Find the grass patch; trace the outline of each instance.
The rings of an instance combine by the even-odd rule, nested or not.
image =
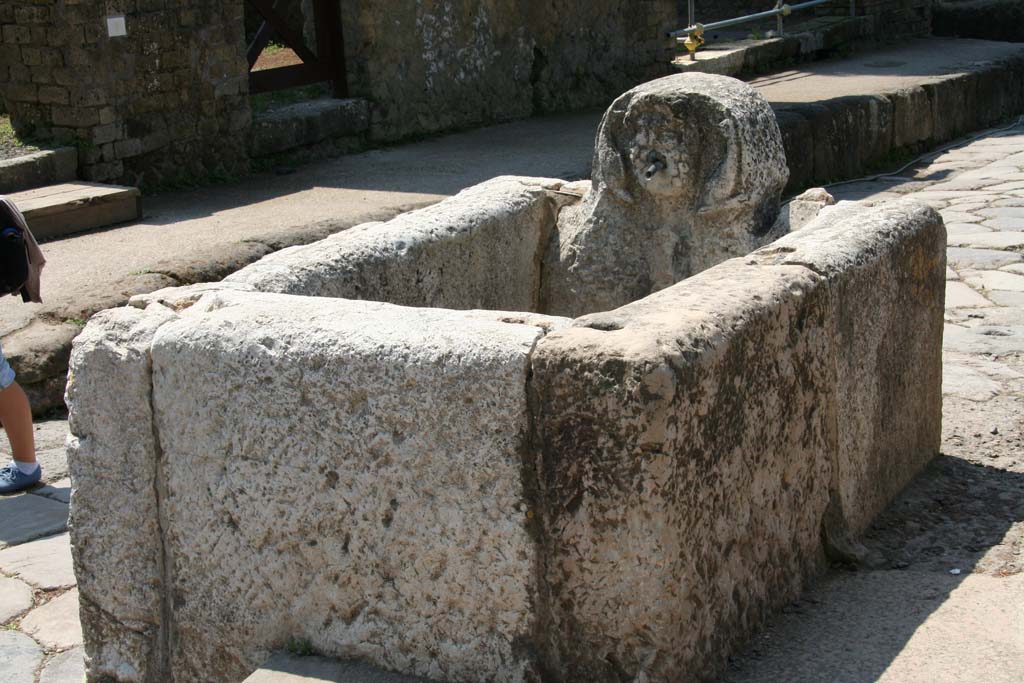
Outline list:
[[[16,137],[9,115],[0,115],[0,145],[7,146],[23,146],[23,143]]]
[[[307,639],[292,636],[285,644],[285,650],[291,654],[298,656],[311,656],[316,654],[311,642]]]

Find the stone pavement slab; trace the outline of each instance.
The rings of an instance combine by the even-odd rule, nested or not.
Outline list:
[[[951,363],[947,361],[943,367],[943,380],[942,389],[944,395],[957,395],[969,400],[983,402],[995,397],[1001,390],[1000,384],[978,371],[964,366]]]
[[[1002,271],[994,270],[982,272],[978,274],[965,277],[965,282],[972,287],[977,289],[994,290],[1004,290],[1014,292],[1024,292],[1024,276]]]
[[[969,308],[988,307],[994,305],[983,296],[964,283],[955,281],[946,281],[946,304],[948,308]]]
[[[21,621],[19,630],[30,635],[46,649],[62,650],[82,645],[83,639],[79,615],[78,589],[73,589],[29,612]]]
[[[1002,205],[991,208],[984,208],[977,211],[978,214],[987,218],[1015,218],[1024,219],[1024,206],[1008,206]]]
[[[1024,232],[987,232],[973,234],[949,235],[948,244],[952,246],[969,247],[984,249],[1018,249],[1024,247]]]
[[[76,584],[72,561],[69,534],[63,533],[58,535],[29,542],[0,551],[0,571],[12,576],[16,576],[23,581],[39,589],[46,590],[71,587]]]
[[[0,624],[5,623],[16,616],[28,610],[33,604],[33,592],[30,586],[17,579],[0,576]]]
[[[29,683],[33,681],[36,669],[43,658],[43,651],[33,639],[17,631],[5,630],[0,630],[0,681],[7,683]]]
[[[1019,308],[1024,308],[1024,293],[1015,291],[1008,291],[996,290],[988,293],[989,298],[995,303],[1000,306]],[[1024,343],[1022,343],[1020,348],[1024,348]]]
[[[961,353],[976,354],[986,354],[998,357],[1013,354],[1019,354],[1024,346],[1021,341],[1024,337],[1024,327],[1018,326],[991,326],[980,328],[971,328],[947,324],[944,329],[944,335],[943,346],[945,350]]]
[[[986,249],[978,249],[955,247],[947,248],[947,264],[956,270],[973,269],[983,270],[1000,268],[1000,267],[1024,261],[1024,257],[1017,253]]]
[[[26,542],[38,538],[55,534],[67,529],[68,505],[43,497],[25,493],[16,495],[0,497],[0,518],[3,522],[0,526],[0,549]]]
[[[983,226],[991,228],[998,231],[1020,231],[1024,230],[1024,217],[1001,217],[984,220],[982,223]]]
[[[946,222],[947,235],[972,235],[989,232],[993,232],[996,230],[981,225],[981,224],[954,222]]]
[[[80,646],[58,654],[45,664],[39,679],[39,683],[83,683],[85,675],[84,649]]]
[[[43,496],[66,504],[70,503],[71,493],[71,482],[70,478],[65,478],[29,491],[31,494]]]

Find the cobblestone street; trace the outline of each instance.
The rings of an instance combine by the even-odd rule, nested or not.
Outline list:
[[[864,565],[856,570],[836,568],[799,602],[791,606],[731,666],[724,679],[730,682],[828,680],[950,683],[954,681],[1015,682],[1024,680],[1024,625],[1019,606],[1024,598],[1024,279],[1024,126],[971,140],[901,175],[829,188],[837,198],[875,203],[900,196],[914,197],[941,210],[948,232],[944,386],[943,452],[878,521],[864,540]],[[76,589],[66,528],[70,488],[63,448],[66,421],[54,420],[37,424],[37,443],[46,485],[24,494],[0,498],[0,680],[13,683],[80,683],[85,675]],[[909,600],[918,600],[910,613],[887,601]],[[859,616],[891,613],[891,622]]]

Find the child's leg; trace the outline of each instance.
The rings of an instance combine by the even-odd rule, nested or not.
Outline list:
[[[28,399],[21,387],[15,381],[0,391],[0,420],[7,434],[15,461],[23,463],[34,463],[36,459],[33,428],[31,411]]]
[[[14,380],[14,373],[0,350],[0,420],[7,434],[15,461],[0,467],[0,494],[6,495],[29,489],[41,480],[42,471],[36,459],[31,411],[28,399],[21,387]]]

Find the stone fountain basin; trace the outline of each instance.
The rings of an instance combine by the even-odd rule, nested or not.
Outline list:
[[[444,681],[678,681],[711,676],[773,609],[793,599],[830,553],[842,553],[939,448],[946,229],[935,211],[907,200],[872,208],[843,203],[826,209],[803,229],[615,310],[569,319],[543,315],[541,256],[559,209],[575,190],[556,180],[501,177],[432,207],[279,252],[215,284],[164,290],[95,316],[74,344],[68,393],[71,416],[72,532],[91,680],[240,681],[274,650],[297,638],[326,654]]]

